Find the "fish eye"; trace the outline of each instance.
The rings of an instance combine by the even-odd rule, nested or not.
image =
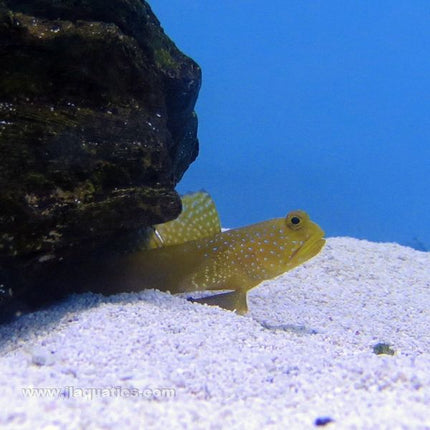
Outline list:
[[[302,211],[298,210],[297,211],[293,211],[288,214],[286,218],[286,223],[289,228],[293,230],[298,230],[304,227],[305,226],[305,222],[308,218],[306,213]]]
[[[294,215],[291,219],[291,223],[295,225],[299,224],[301,221],[301,219],[299,217],[295,216]]]

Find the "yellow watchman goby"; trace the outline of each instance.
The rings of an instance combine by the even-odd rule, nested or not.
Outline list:
[[[211,197],[202,191],[183,196],[183,211],[178,219],[154,227],[143,249],[97,268],[92,267],[90,276],[91,282],[103,282],[103,293],[113,293],[127,291],[138,291],[149,288],[178,293],[207,290],[227,290],[227,292],[210,296],[196,301],[222,307],[242,314],[247,312],[247,292],[262,282],[274,278],[312,258],[321,250],[325,243],[323,230],[312,221],[305,212],[298,210],[290,212],[286,217],[273,219],[248,226],[222,232],[217,211]]]

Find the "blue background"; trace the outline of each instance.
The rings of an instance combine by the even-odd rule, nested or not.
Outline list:
[[[214,196],[224,226],[235,227],[283,215],[295,208],[304,209],[324,228],[328,236],[351,236],[376,241],[394,241],[421,249],[430,248],[430,54],[430,1],[404,0],[377,1],[335,0],[308,1],[270,0],[265,2],[249,0],[152,0],[150,4],[166,32],[181,50],[199,63],[203,71],[203,83],[196,109],[199,117],[200,154],[177,188],[181,193],[204,188]]]

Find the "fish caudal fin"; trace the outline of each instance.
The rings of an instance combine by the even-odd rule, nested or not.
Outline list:
[[[190,301],[205,304],[211,305],[218,306],[224,309],[234,311],[239,314],[242,315],[248,312],[247,297],[247,293],[239,290],[240,291],[235,291],[218,294],[198,299],[189,299]]]
[[[192,193],[181,196],[182,204],[182,211],[179,217],[169,222],[153,226],[146,241],[144,248],[148,249],[159,248],[179,244],[198,239],[214,235],[221,231],[221,226],[219,216],[214,202],[209,194],[205,190]]]

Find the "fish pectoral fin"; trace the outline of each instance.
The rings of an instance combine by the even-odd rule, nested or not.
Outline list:
[[[234,311],[239,314],[242,315],[248,312],[247,297],[247,291],[234,291],[230,292],[222,293],[198,299],[189,299],[190,301],[199,303],[206,304],[213,306],[218,306],[224,309]]]

